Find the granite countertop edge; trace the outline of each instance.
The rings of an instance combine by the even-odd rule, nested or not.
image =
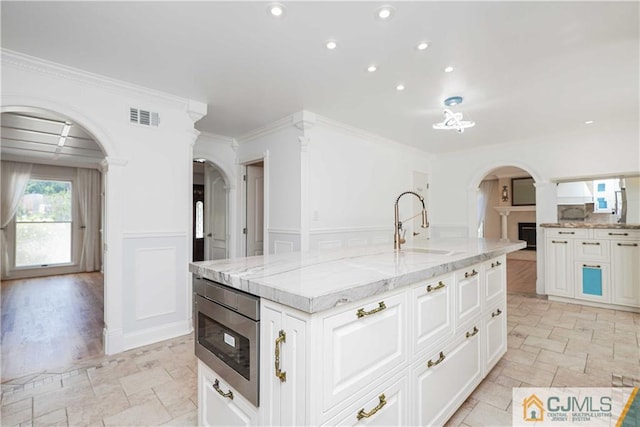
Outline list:
[[[365,283],[330,291],[326,293],[319,292],[314,296],[301,295],[286,289],[276,287],[257,278],[245,277],[241,274],[226,273],[220,269],[216,270],[216,264],[189,263],[190,272],[205,278],[271,301],[285,305],[309,314],[321,312],[338,306],[355,302],[393,290],[402,288],[446,274],[526,247],[526,243],[521,241],[509,242],[509,246],[491,248],[483,252],[439,262],[434,265],[412,271],[378,279]]]
[[[563,222],[561,223],[541,223],[539,227],[548,228],[574,228],[597,229],[640,229],[640,224],[623,224],[601,223],[568,222]]]

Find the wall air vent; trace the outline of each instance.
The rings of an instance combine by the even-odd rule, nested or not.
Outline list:
[[[147,126],[153,126],[157,127],[159,124],[159,114],[156,112],[150,112],[145,110],[134,108],[130,108],[130,122]]]

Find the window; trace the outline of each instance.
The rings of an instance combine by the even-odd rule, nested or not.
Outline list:
[[[68,181],[62,181],[33,179],[29,182],[21,199],[16,216],[15,267],[22,267],[69,263],[72,261],[71,245],[72,237],[72,183]]]

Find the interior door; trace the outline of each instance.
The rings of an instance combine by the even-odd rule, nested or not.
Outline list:
[[[263,255],[264,236],[264,205],[264,173],[263,162],[254,164],[247,165],[246,170],[246,193],[247,199],[246,226],[245,230],[246,236],[246,256]]]
[[[228,258],[227,249],[227,190],[223,176],[217,168],[207,163],[205,170],[205,259],[210,260],[223,259]]]
[[[204,213],[205,189],[204,185],[194,184],[193,189],[193,261],[204,261]]]

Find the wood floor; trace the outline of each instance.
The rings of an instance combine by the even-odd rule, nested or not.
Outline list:
[[[537,265],[536,261],[515,259],[508,259],[507,264],[507,289],[508,293],[516,293],[526,295],[535,295],[536,291]]]
[[[96,272],[27,279],[20,279],[3,281],[1,287],[1,330],[2,382],[29,374],[65,367],[81,359],[102,355],[103,307],[103,274]]]

